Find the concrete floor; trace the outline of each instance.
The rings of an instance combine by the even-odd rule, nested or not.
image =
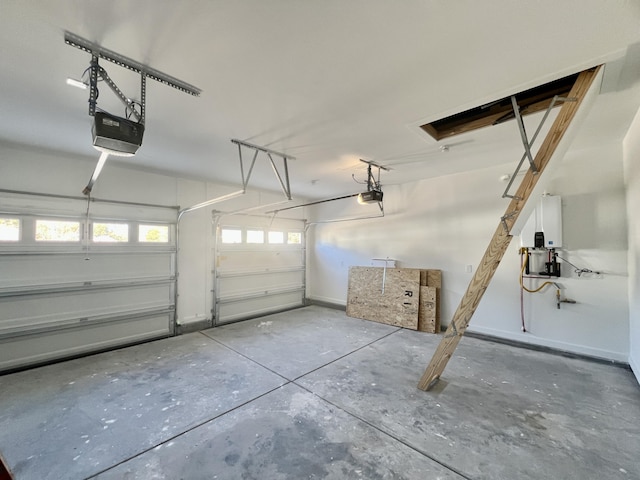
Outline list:
[[[343,312],[315,306],[0,377],[0,451],[17,479],[322,479],[640,479],[640,388],[631,372],[623,368],[526,350],[465,337],[434,392],[421,392],[415,387],[440,337],[346,317]]]

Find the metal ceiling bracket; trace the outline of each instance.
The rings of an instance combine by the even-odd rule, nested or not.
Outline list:
[[[96,107],[98,92],[97,86],[99,65],[98,62],[98,58],[96,55],[92,55],[92,58],[89,70],[89,115],[94,117]]]
[[[142,98],[141,103],[142,107],[139,113],[135,108],[135,102],[128,98],[117,86],[109,76],[104,68],[98,67],[99,75],[121,101],[130,112],[136,117],[137,121],[143,124],[145,120],[144,115],[144,94],[141,95]],[[141,84],[141,90],[144,92],[144,79]],[[142,74],[142,79],[146,78]]]
[[[258,150],[255,151],[246,178],[244,175],[244,163],[242,157],[241,147],[239,144],[239,158],[242,178],[243,188],[246,189],[248,185],[256,160],[258,154]]]
[[[90,89],[89,108],[89,115],[94,116],[98,97],[97,80],[99,75],[124,104],[127,110],[135,116],[138,122],[144,124],[146,105],[146,81],[147,77],[194,96],[200,96],[201,90],[189,84],[143,64],[105,48],[70,32],[65,31],[64,38],[66,44],[80,49],[91,54],[90,74],[89,85]],[[98,63],[99,57],[139,74],[141,78],[141,90],[140,111],[136,110],[135,105],[137,103],[126,97],[109,76],[105,70]]]
[[[285,180],[284,182],[282,178],[272,157],[271,153],[266,153],[269,159],[273,170],[280,184],[283,191],[289,200],[291,200],[290,186],[289,181],[288,173],[287,160],[284,156],[284,162]]]
[[[380,175],[381,170],[389,171],[389,168],[378,164],[372,161],[360,159],[360,161],[368,165],[367,170],[367,183],[366,181],[368,191],[375,190],[381,190]],[[377,168],[377,179],[372,172],[372,167]]]
[[[140,111],[141,122],[144,123],[146,108],[146,79],[147,77],[144,71],[141,75],[141,83],[140,90],[141,94]],[[134,109],[134,115],[136,112]]]
[[[273,169],[286,197],[285,201],[276,202],[266,205],[245,208],[225,214],[236,214],[256,209],[266,208],[273,205],[277,205],[292,200],[287,164],[287,160],[295,158],[269,149],[238,140],[232,138],[231,142],[237,144],[242,182],[242,189],[232,193],[214,198],[180,210],[179,215],[179,219],[186,213],[221,202],[226,201],[239,196],[245,194],[258,156],[259,152],[263,152],[267,154]],[[242,152],[242,147],[246,147],[254,150],[254,154],[248,171],[245,176],[244,162]],[[284,164],[284,180],[281,175],[271,155],[282,157]]]
[[[570,97],[561,97],[557,95],[554,96],[538,126],[532,137],[530,142],[525,143],[525,152],[522,156],[503,193],[502,198],[507,198],[520,200],[520,198],[514,195],[508,193],[526,158],[531,158],[530,149],[533,145],[548,117],[551,111],[558,102],[574,102],[578,99]],[[517,109],[517,104],[514,108],[521,122],[522,120]],[[534,173],[538,172],[532,162],[532,169]],[[513,102],[515,97],[511,96]],[[526,132],[524,137],[526,140]]]
[[[236,139],[232,139],[231,142],[238,145],[238,149],[243,188],[246,189],[259,152],[265,153],[269,159],[271,165],[275,175],[279,182],[285,196],[288,200],[292,199],[289,176],[288,169],[288,160],[295,160],[295,157],[290,156],[273,150]],[[244,163],[242,153],[242,147],[254,150],[253,158],[246,177],[244,171]],[[275,156],[282,158],[284,174],[282,176],[273,158]]]
[[[199,88],[134,60],[110,50],[75,34],[65,31],[64,37],[65,43],[91,54],[92,56],[101,58],[111,62],[176,89],[188,94],[195,96],[199,96],[201,92]]]

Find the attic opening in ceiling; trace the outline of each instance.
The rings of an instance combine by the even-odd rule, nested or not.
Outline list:
[[[436,140],[447,138],[491,125],[495,125],[515,118],[511,97],[511,95],[493,102],[428,123],[419,127]],[[515,94],[521,116],[527,115],[547,109],[553,100],[554,96],[567,97],[579,74],[577,73]]]

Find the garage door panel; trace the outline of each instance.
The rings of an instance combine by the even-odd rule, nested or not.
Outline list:
[[[167,312],[129,319],[115,323],[106,323],[61,330],[53,332],[0,339],[0,371],[21,367],[99,350],[140,341],[164,337],[170,334],[170,325],[172,321],[172,312]]]
[[[275,285],[280,288],[293,287],[299,287],[304,284],[304,271],[299,270],[297,271],[261,273],[259,274],[249,274],[249,276],[260,279],[260,283],[257,285],[252,281],[248,281],[245,275],[240,276],[222,277],[223,281],[220,282],[220,289],[219,293],[221,300],[228,296],[238,295],[243,293],[248,294],[267,290]]]
[[[298,291],[286,293],[278,294],[267,297],[250,299],[246,299],[242,301],[230,303],[222,303],[220,306],[220,314],[226,323],[254,317],[266,314],[272,312],[301,306],[301,293]]]
[[[275,251],[266,251],[262,252],[256,251],[237,250],[233,251],[223,251],[220,253],[218,265],[220,272],[226,272],[246,269],[250,265],[252,269],[263,268],[283,268],[293,266],[301,266],[303,265],[299,248],[292,251],[283,250]]]
[[[81,252],[71,254],[29,255],[6,255],[0,256],[0,268],[3,274],[0,278],[0,288],[19,286],[45,284],[59,284],[62,278],[66,282],[84,282],[88,281],[132,279],[150,277],[169,277],[173,275],[173,254],[164,252],[138,253],[111,253],[91,254],[88,261],[86,253]]]
[[[164,285],[156,285],[121,288],[116,288],[77,293],[73,294],[73,301],[70,301],[69,294],[54,294],[14,296],[0,299],[0,332],[3,327],[11,327],[28,326],[35,323],[48,322],[73,318],[123,312],[134,310],[167,307],[173,302],[172,293],[172,285],[168,283]]]

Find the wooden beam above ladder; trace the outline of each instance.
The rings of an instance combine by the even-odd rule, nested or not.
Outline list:
[[[540,177],[557,149],[559,144],[579,109],[601,66],[580,72],[569,94],[572,101],[563,103],[561,109],[534,160],[537,172],[530,167],[505,212],[469,285],[457,309],[445,334],[418,384],[419,389],[428,390],[437,382],[454,352],[495,272],[498,267],[511,240],[511,229],[529,198]]]

